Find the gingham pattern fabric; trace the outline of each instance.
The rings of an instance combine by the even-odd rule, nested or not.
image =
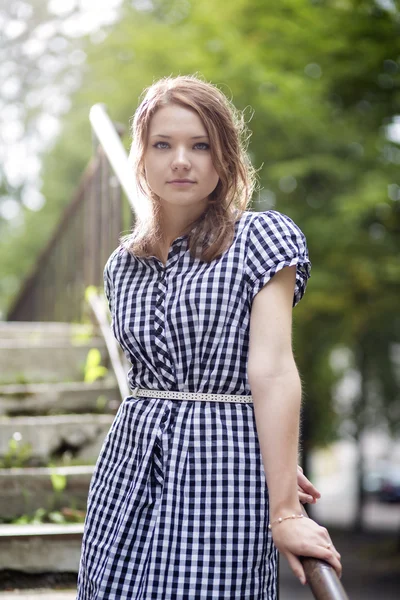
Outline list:
[[[78,584],[78,600],[274,600],[277,596],[277,556],[268,527],[268,494],[252,404],[204,402],[128,396],[122,403],[102,448],[90,486]],[[132,364],[128,378],[131,387],[219,394],[250,395],[247,371],[250,311],[253,297],[284,266],[297,265],[296,285],[293,304],[297,304],[304,292],[310,268],[304,235],[289,217],[272,210],[260,213],[245,212],[236,223],[235,238],[230,248],[218,259],[207,264],[190,256],[187,236],[178,237],[171,246],[166,265],[154,257],[145,259],[134,257],[121,247],[112,254],[105,267],[105,289],[110,307],[114,334]]]

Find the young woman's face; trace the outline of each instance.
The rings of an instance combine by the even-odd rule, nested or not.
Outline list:
[[[219,178],[211,160],[210,141],[205,128],[200,118],[196,112],[176,104],[171,104],[159,109],[153,116],[150,122],[147,144],[144,156],[144,164],[147,183],[163,204],[190,207],[203,205],[206,209],[208,197],[218,184]]]

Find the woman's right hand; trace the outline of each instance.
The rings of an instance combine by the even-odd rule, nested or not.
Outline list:
[[[280,553],[286,557],[293,572],[303,585],[306,583],[306,576],[301,562],[299,557],[311,557],[324,560],[330,564],[335,570],[338,576],[341,576],[342,568],[340,559],[340,555],[335,548],[326,528],[320,526],[310,518],[304,517],[305,518],[288,519],[281,522],[273,524],[271,529],[274,543]]]

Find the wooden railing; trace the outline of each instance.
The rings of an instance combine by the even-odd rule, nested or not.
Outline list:
[[[7,314],[7,320],[20,321],[44,321],[81,322],[85,309],[84,292],[89,285],[103,287],[103,270],[107,258],[118,245],[119,237],[123,229],[129,229],[131,222],[123,224],[122,185],[113,170],[102,146],[96,142],[94,156],[85,171],[75,195],[66,209],[53,235],[38,259],[33,270],[25,282]],[[114,127],[114,136],[118,136]]]

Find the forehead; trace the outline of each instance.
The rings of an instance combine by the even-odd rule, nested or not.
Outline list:
[[[172,104],[159,108],[151,118],[149,128],[149,135],[154,135],[158,134],[171,136],[178,135],[187,135],[188,137],[196,135],[207,135],[207,131],[202,121],[199,116],[194,110],[175,104]]]

